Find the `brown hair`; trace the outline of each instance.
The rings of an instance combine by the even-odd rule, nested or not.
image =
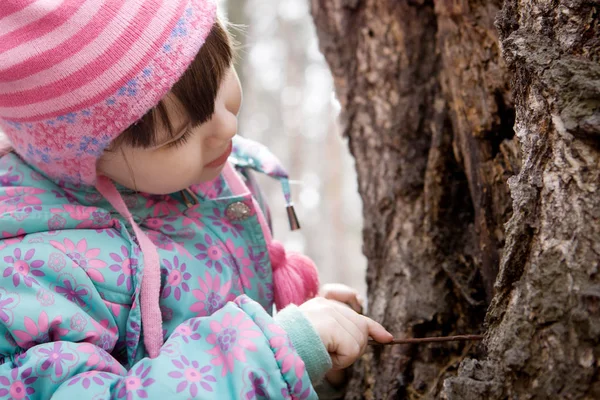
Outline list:
[[[180,102],[189,116],[192,125],[197,126],[209,120],[213,114],[216,97],[221,83],[232,63],[233,53],[231,37],[221,22],[217,21],[213,26],[202,47],[189,67],[180,79],[173,87],[171,92]],[[163,100],[127,129],[111,143],[109,150],[124,144],[134,147],[148,148],[157,144],[157,122],[167,128],[171,136],[174,136],[173,127],[169,120]]]

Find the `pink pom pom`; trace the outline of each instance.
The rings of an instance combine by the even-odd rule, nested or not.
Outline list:
[[[314,262],[309,258],[299,253],[291,251],[288,253],[280,242],[274,240],[268,245],[273,272],[274,294],[275,303],[278,310],[282,309],[289,304],[295,304],[299,305],[312,298],[318,293],[319,285],[318,273]]]

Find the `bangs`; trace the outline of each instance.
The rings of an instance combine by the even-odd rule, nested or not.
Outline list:
[[[203,45],[193,61],[181,78],[173,87],[170,93],[175,96],[182,105],[193,126],[198,126],[208,121],[214,113],[216,97],[220,86],[225,76],[232,64],[233,54],[231,37],[221,22],[217,21],[213,26]],[[174,137],[174,128],[169,120],[165,104],[162,99],[158,104],[132,125],[112,142],[109,150],[114,149],[123,144],[139,148],[146,148],[158,145],[158,127],[166,128],[170,136]]]

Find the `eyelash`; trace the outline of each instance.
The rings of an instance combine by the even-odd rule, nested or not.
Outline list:
[[[177,148],[186,144],[190,138],[192,133],[192,128],[190,125],[181,137],[174,141],[168,143],[165,147],[168,149]]]

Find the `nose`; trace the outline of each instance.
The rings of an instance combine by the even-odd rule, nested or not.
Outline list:
[[[230,112],[221,109],[221,113],[220,111],[213,120],[212,131],[210,135],[205,138],[204,145],[209,148],[218,149],[222,149],[224,145],[234,137],[237,132],[237,116]]]
[[[226,96],[225,106],[229,112],[237,116],[241,108],[242,100],[243,95],[240,81],[236,71],[232,66],[228,73],[225,84]]]

